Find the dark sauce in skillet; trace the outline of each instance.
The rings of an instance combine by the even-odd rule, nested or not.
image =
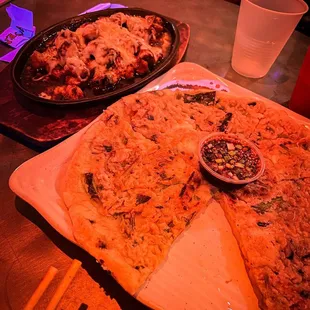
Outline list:
[[[85,98],[90,98],[105,94],[112,91],[124,88],[138,82],[142,80],[142,78],[148,74],[148,73],[142,75],[136,75],[135,77],[128,79],[121,79],[115,84],[107,84],[101,83],[96,86],[95,85],[91,85],[87,82],[82,83],[78,86],[83,90]],[[65,85],[64,79],[62,78],[58,80],[50,78],[48,81],[37,81],[31,80],[35,74],[28,62],[28,64],[25,67],[21,79],[21,85],[26,89],[35,95],[39,95],[40,93],[45,91],[48,87],[52,87],[61,86]],[[154,69],[159,66],[162,62],[158,62]]]

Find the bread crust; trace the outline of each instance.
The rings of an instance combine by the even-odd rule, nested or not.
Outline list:
[[[252,98],[238,98],[225,93],[199,90],[192,91],[161,91],[127,96],[108,108],[98,122],[87,131],[72,159],[66,174],[66,186],[63,196],[73,223],[74,236],[79,244],[103,264],[129,293],[134,294],[165,258],[173,242],[200,210],[208,205],[212,193],[222,206],[239,245],[252,284],[262,309],[309,309],[310,231],[309,205],[310,201],[310,140],[309,129],[293,120],[287,114]],[[198,142],[203,136],[216,131],[237,134],[254,142],[264,155],[266,166],[265,174],[256,181],[242,187],[219,187],[217,191],[202,175],[197,156]],[[98,240],[105,244],[98,248]],[[230,113],[229,121],[224,121]],[[130,224],[134,229],[128,230]]]

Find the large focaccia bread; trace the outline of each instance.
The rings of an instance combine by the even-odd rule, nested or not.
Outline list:
[[[162,109],[169,97],[165,95],[159,104],[157,94],[131,96],[110,107],[96,123],[85,134],[73,158],[66,175],[65,188],[63,196],[72,220],[74,236],[79,244],[94,256],[103,266],[111,271],[113,275],[131,295],[135,293],[148,277],[164,259],[170,246],[176,238],[207,203],[211,197],[207,183],[202,178],[199,168],[197,150],[199,135],[190,125],[183,122],[177,123],[178,119],[183,120],[181,115],[170,119],[169,113],[161,113]],[[128,110],[127,100],[132,100],[146,109]],[[167,118],[166,135],[155,124],[161,124],[161,117]],[[148,132],[148,127],[152,122],[156,126],[150,126],[152,132]],[[137,103],[140,98],[148,103]]]
[[[211,192],[223,208],[240,247],[249,276],[259,301],[260,307],[264,309],[309,309],[310,230],[309,219],[310,147],[309,129],[293,120],[284,112],[268,107],[262,102],[251,99],[234,97],[224,93],[209,92],[205,90],[175,92],[166,91],[132,95],[124,98],[105,111],[101,119],[90,128],[84,136],[73,158],[66,175],[66,185],[64,196],[73,224],[74,234],[78,243],[98,259],[130,293],[134,293],[164,259],[172,243],[199,211],[207,206]],[[266,167],[264,175],[258,180],[242,187],[216,187],[208,183],[201,174],[197,156],[198,141],[203,136],[216,131],[235,133],[251,140],[259,147],[265,157]]]

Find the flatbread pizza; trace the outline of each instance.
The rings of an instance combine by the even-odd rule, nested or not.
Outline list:
[[[164,260],[172,244],[185,229],[190,229],[190,223],[201,210],[207,207],[213,197],[220,203],[231,226],[240,248],[252,284],[262,309],[310,309],[310,212],[310,137],[308,128],[289,117],[285,111],[280,112],[260,101],[249,98],[239,98],[225,93],[199,89],[190,91],[175,91],[167,90],[131,95],[123,98],[108,108],[94,125],[84,134],[67,170],[62,194],[73,224],[73,230],[77,243],[95,257],[119,282],[129,293],[134,294]],[[216,189],[204,176],[198,160],[198,145],[201,138],[213,132],[233,133],[250,140],[259,148],[265,158],[266,166],[264,174],[256,181],[240,187],[230,187],[220,186]]]
[[[211,197],[209,187],[199,171],[196,148],[199,138],[195,130],[181,123],[178,129],[176,120],[171,120],[169,138],[166,142],[161,133],[148,133],[146,127],[140,127],[136,114],[134,119],[136,128],[126,121],[125,112],[116,105],[104,113],[100,120],[91,127],[84,136],[67,172],[63,197],[69,211],[73,226],[74,235],[78,243],[95,257],[103,266],[111,271],[113,275],[131,295],[135,293],[148,277],[165,258],[170,246],[202,208],[206,207]],[[182,133],[175,142],[175,132]],[[156,119],[158,115],[154,109],[152,117]],[[120,102],[121,107],[127,108]],[[150,121],[150,116],[145,118]]]

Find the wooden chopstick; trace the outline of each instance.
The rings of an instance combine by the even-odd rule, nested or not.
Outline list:
[[[46,309],[47,310],[54,310],[65,292],[73,279],[75,276],[78,270],[81,265],[81,262],[75,259],[74,259],[71,265],[66,273],[64,277],[58,286],[55,293],[49,303]]]
[[[59,270],[52,266],[50,266],[47,272],[44,277],[41,281],[31,297],[30,298],[25,307],[24,310],[32,310],[35,306],[47,288]]]

